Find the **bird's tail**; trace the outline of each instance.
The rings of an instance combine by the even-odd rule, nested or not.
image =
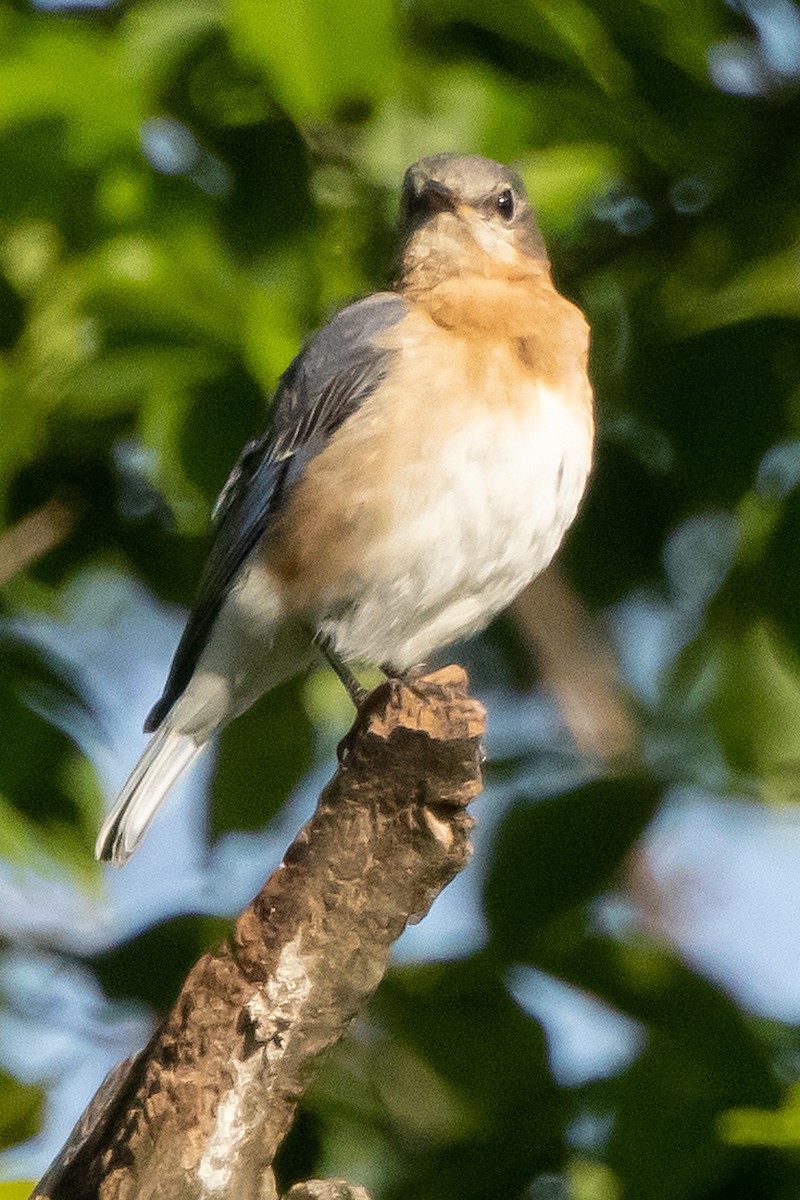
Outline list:
[[[178,779],[200,752],[204,743],[163,725],[153,736],[123,787],[118,799],[99,833],[95,848],[96,858],[121,866],[129,859],[141,841],[160,804]]]

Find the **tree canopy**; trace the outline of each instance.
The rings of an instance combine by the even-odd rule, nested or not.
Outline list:
[[[800,10],[792,0],[537,0],[511,6],[474,0],[308,0],[137,0],[105,5],[0,0],[0,819],[0,1166],[7,1180],[41,1173],[110,1063],[143,1038],[199,953],[225,933],[233,902],[199,873],[195,891],[170,889],[169,850],[125,884],[104,874],[91,857],[105,794],[136,757],[135,734],[175,641],[175,605],[189,605],[203,560],[211,505],[243,443],[263,428],[273,387],[304,338],[344,303],[392,281],[398,186],[409,162],[442,149],[483,154],[518,166],[539,215],[559,285],[589,316],[600,437],[591,490],[549,585],[452,656],[466,663],[490,714],[486,794],[463,903],[472,928],[429,961],[397,962],[356,1033],[331,1056],[283,1149],[283,1181],[328,1172],[365,1184],[379,1199],[788,1200],[800,1190],[797,1017],[763,983],[760,1008],[687,944],[694,904],[714,909],[716,896],[692,893],[690,864],[658,872],[659,829],[704,804],[706,836],[731,813],[764,813],[777,839],[796,836],[800,767]],[[282,686],[226,730],[194,793],[208,789],[207,840],[218,867],[245,894],[259,885],[254,838],[288,800],[320,784],[348,718],[347,701],[323,672]],[[614,1025],[622,1050],[607,1064],[571,1075],[559,1058],[542,999],[555,979],[559,1012],[591,996],[626,1019]],[[604,702],[624,713],[626,756],[605,740]],[[578,720],[539,686],[571,675]],[[75,1045],[106,1046],[81,1076]],[[556,606],[561,637],[540,623]],[[773,940],[771,923],[746,936]],[[8,1181],[1,1200],[27,1193]]]

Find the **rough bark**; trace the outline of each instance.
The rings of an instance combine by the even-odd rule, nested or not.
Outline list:
[[[111,1074],[33,1196],[46,1200],[273,1200],[277,1196],[271,1165],[321,1053],[338,1040],[385,973],[392,944],[409,921],[421,919],[438,893],[468,861],[470,820],[465,806],[481,789],[479,740],[483,730],[483,709],[467,695],[464,671],[452,666],[418,681],[412,689],[391,680],[370,696],[348,738],[340,769],[323,793],[316,810],[256,899],[239,917],[231,942],[201,959],[191,971],[171,1013],[143,1053]],[[292,1189],[291,1197],[363,1198],[366,1193],[341,1181],[312,1181]]]

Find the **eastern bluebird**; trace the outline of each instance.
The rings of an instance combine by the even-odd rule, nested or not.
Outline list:
[[[401,675],[450,642],[480,629],[548,565],[576,513],[590,470],[593,442],[592,390],[587,372],[589,329],[580,311],[554,289],[545,247],[520,179],[511,169],[487,159],[442,154],[423,159],[407,170],[402,193],[400,273],[395,290],[376,294],[342,309],[302,350],[279,381],[270,430],[245,448],[215,507],[216,537],[162,695],[144,724],[153,735],[98,836],[96,856],[122,865],[135,850],[163,798],[215,731],[248,708],[262,693],[306,668],[320,646],[358,699],[346,663],[365,659]]]

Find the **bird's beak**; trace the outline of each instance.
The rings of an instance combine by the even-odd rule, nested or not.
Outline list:
[[[419,203],[431,213],[446,212],[456,212],[458,206],[456,197],[452,191],[437,180],[429,179],[424,182],[419,194]]]

